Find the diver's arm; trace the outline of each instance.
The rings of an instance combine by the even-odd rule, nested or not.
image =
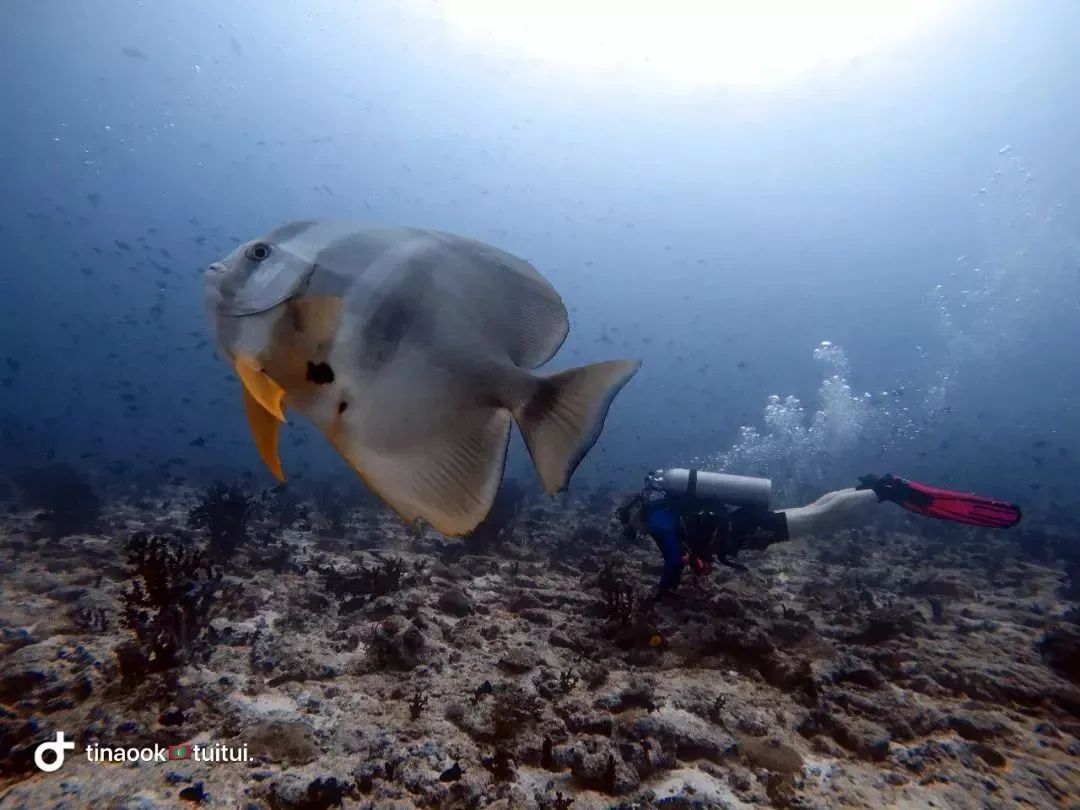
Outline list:
[[[872,490],[858,490],[850,488],[827,493],[813,503],[805,506],[779,510],[786,518],[788,539],[796,539],[825,531],[863,524],[869,516],[872,507],[879,500]]]

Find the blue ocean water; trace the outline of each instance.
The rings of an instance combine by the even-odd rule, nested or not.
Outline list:
[[[881,47],[768,81],[664,73],[662,56],[680,52],[679,41],[643,41],[641,64],[623,69],[548,58],[550,40],[527,52],[505,29],[462,26],[452,9],[417,3],[150,2],[9,2],[3,25],[0,229],[4,250],[0,304],[0,466],[7,475],[54,460],[72,464],[95,480],[248,480],[253,487],[272,485],[250,442],[235,380],[214,349],[202,307],[200,273],[238,244],[290,219],[325,216],[437,228],[480,238],[529,259],[560,291],[571,313],[571,335],[551,369],[627,355],[643,359],[643,369],[617,399],[600,440],[578,471],[573,485],[634,488],[648,469],[676,464],[772,475],[786,497],[803,497],[888,469],[935,483],[987,490],[1043,515],[1071,506],[1079,447],[1080,113],[1080,8],[1070,2],[969,2]],[[295,419],[284,435],[283,460],[291,479],[359,482],[311,427]],[[508,474],[532,482],[529,459],[516,438]],[[560,23],[567,32],[585,24],[571,13]],[[791,35],[779,18],[771,36]]]

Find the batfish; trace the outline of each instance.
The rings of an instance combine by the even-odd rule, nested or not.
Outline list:
[[[296,221],[245,244],[204,272],[204,294],[218,349],[232,362],[243,387],[243,402],[258,453],[275,477],[285,480],[277,449],[279,428],[290,408],[312,422],[364,480],[367,486],[409,522],[422,519],[447,536],[467,534],[487,515],[501,483],[512,421],[517,422],[546,493],[564,490],[576,468],[598,438],[613,398],[639,369],[639,360],[611,360],[542,376],[531,371],[553,358],[569,331],[568,313],[557,291],[526,261],[479,241],[434,230],[366,226],[337,221]]]

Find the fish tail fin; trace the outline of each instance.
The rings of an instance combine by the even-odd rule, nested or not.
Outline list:
[[[565,489],[573,472],[598,439],[613,399],[639,368],[640,360],[620,360],[602,362],[561,372],[536,380],[536,387],[530,399],[512,412],[523,435],[539,477],[547,494],[553,494]]]

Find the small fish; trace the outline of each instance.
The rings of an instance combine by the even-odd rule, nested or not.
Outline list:
[[[531,370],[551,360],[570,329],[567,311],[557,292],[528,262],[484,243],[446,233],[408,228],[376,228],[331,221],[302,221],[285,224],[261,238],[244,244],[204,273],[204,293],[214,336],[242,382],[245,408],[259,455],[278,480],[285,480],[278,454],[278,429],[289,407],[309,419],[377,494],[411,524],[419,517],[447,536],[470,533],[489,512],[502,479],[511,422],[518,424],[546,493],[564,491],[576,467],[598,439],[612,400],[639,368],[639,360],[611,360],[540,377]]]
[[[456,761],[454,765],[442,772],[439,777],[439,781],[446,783],[459,781],[463,775],[464,771]]]
[[[128,46],[126,46],[121,48],[121,53],[125,56],[132,59],[142,61],[146,61],[147,57],[145,53],[137,48]]]

